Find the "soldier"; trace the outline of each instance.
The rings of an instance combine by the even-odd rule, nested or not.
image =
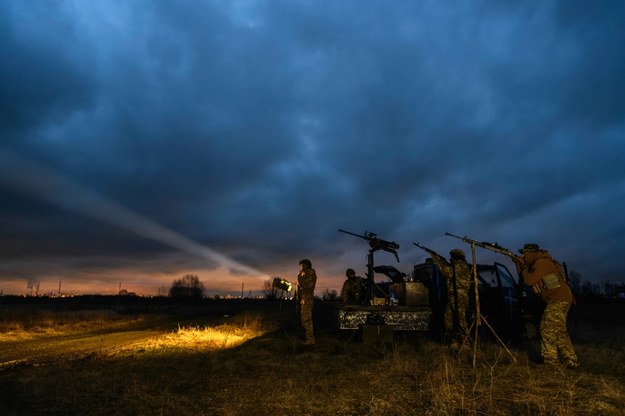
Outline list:
[[[579,367],[578,360],[567,330],[567,316],[571,305],[574,301],[572,292],[566,281],[563,271],[559,265],[546,250],[541,250],[537,244],[529,243],[518,251],[522,254],[513,258],[518,273],[524,284],[531,287],[546,303],[540,325],[541,341],[541,354],[545,364],[558,365],[561,359],[565,366],[571,368]]]
[[[441,256],[437,254],[432,256],[432,259],[447,281],[447,291],[448,295],[447,304],[444,317],[445,327],[445,335],[450,343],[450,348],[453,352],[459,350],[464,338],[468,332],[468,327],[466,318],[468,306],[468,293],[472,282],[471,273],[471,269],[466,260],[464,251],[458,249],[452,249],[450,252],[450,264]]]
[[[304,331],[305,345],[311,345],[315,343],[313,327],[313,321],[314,291],[317,279],[315,271],[312,267],[311,261],[307,259],[304,259],[299,262],[300,270],[298,274],[299,297],[300,309],[300,321]]]
[[[348,268],[345,273],[347,278],[344,283],[341,292],[341,297],[344,304],[360,304],[361,302],[364,290],[364,285],[362,277],[356,275],[355,270]]]

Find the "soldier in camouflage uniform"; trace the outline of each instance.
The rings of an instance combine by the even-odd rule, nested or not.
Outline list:
[[[356,275],[355,271],[349,267],[346,271],[347,278],[343,285],[341,292],[341,297],[344,304],[360,304],[363,296],[364,289],[364,285],[362,277]]]
[[[579,366],[577,357],[567,331],[567,315],[571,305],[574,301],[571,289],[568,285],[562,269],[546,250],[541,250],[537,244],[527,243],[519,252],[523,255],[513,258],[519,275],[524,283],[532,288],[546,303],[540,325],[541,341],[541,354],[546,364],[557,365],[561,360],[566,367],[575,368]]]
[[[313,328],[313,319],[314,291],[317,279],[315,271],[312,267],[311,261],[307,259],[304,259],[299,262],[300,270],[298,274],[299,297],[300,311],[300,319],[301,325],[304,331],[305,344],[310,345],[315,343]]]
[[[447,262],[444,257],[437,255],[433,255],[432,259],[447,281],[447,291],[448,295],[447,304],[444,317],[445,327],[445,337],[450,341],[450,348],[454,351],[458,351],[468,331],[467,319],[468,300],[468,296],[472,281],[471,272],[471,268],[467,262],[463,251],[459,249],[454,249],[450,251],[450,263]]]

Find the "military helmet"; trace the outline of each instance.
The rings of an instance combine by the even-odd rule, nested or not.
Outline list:
[[[519,252],[523,254],[523,253],[528,252],[532,252],[539,251],[540,249],[538,244],[532,243],[526,243],[523,248],[519,249]]]
[[[301,265],[306,269],[308,269],[312,268],[312,264],[310,260],[308,259],[303,259],[298,263]]]
[[[350,277],[355,275],[355,271],[353,270],[354,269],[348,268],[345,273],[347,277]]]
[[[452,259],[465,259],[465,252],[460,249],[453,249],[450,251],[450,255]]]

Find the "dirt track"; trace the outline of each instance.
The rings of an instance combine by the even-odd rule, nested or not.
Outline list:
[[[63,298],[24,298],[8,297],[0,298],[0,312],[6,312],[8,316],[30,328],[12,337],[9,333],[0,333],[0,372],[18,365],[39,365],[90,356],[113,351],[126,345],[135,343],[172,332],[179,327],[210,325],[221,323],[233,316],[251,311],[276,309],[278,304],[246,299],[239,302],[228,300],[206,300],[195,302],[166,299],[103,297],[85,297]],[[123,318],[109,321],[95,320],[92,324],[88,319],[74,323],[70,318],[67,328],[42,326],[37,334],[37,323],[42,319],[38,314],[41,310],[44,317],[49,314],[56,325],[63,320],[54,321],[54,317],[58,314],[68,313],[73,318],[72,312],[94,311],[96,318],[102,315]],[[44,333],[47,329],[55,329],[60,332]]]
[[[39,365],[54,360],[74,358],[117,348],[125,344],[133,343],[166,333],[170,332],[183,323],[179,320],[170,319],[152,320],[148,322],[134,323],[128,325],[107,327],[89,331],[77,332],[66,335],[41,336],[25,340],[0,342],[0,371],[15,365]]]

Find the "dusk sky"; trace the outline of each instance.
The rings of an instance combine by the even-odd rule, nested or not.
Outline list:
[[[390,264],[407,273],[427,255],[412,244],[417,241],[446,255],[455,246],[470,254],[470,247],[444,232],[496,243],[516,251],[528,242],[538,243],[588,281],[625,280],[622,258],[625,248],[625,1],[609,1],[348,1],[248,0],[223,1],[93,0],[51,1],[0,0],[0,290],[5,294],[31,293],[28,287],[39,283],[41,293],[59,290],[77,293],[114,293],[120,288],[152,295],[187,273],[197,274],[211,294],[257,291],[271,275],[296,280],[299,259],[310,258],[318,276],[317,293],[341,287],[347,266],[364,276],[368,243],[337,231],[341,228],[360,234],[367,231],[400,244],[398,264],[390,253],[376,253],[376,264]],[[478,261],[499,260],[513,268],[506,258],[478,249]]]

